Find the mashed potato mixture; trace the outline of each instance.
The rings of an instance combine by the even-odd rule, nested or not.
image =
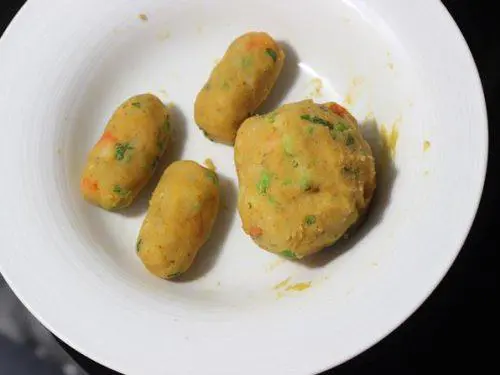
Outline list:
[[[177,161],[170,165],[165,171],[152,196],[147,214],[139,234],[136,247],[138,255],[148,270],[159,277],[167,279],[174,278],[185,272],[192,264],[199,250],[209,237],[219,209],[219,181],[215,172],[192,161]]]
[[[168,110],[158,98],[150,94],[144,94],[130,98],[117,108],[108,123],[98,142],[94,145],[88,156],[86,165],[81,176],[80,189],[83,196],[86,200],[105,209],[117,209],[129,206],[151,177],[157,165],[167,146],[170,136],[170,126]]]
[[[238,128],[245,119],[250,116],[267,97],[275,83],[281,71],[285,58],[285,54],[278,44],[267,34],[262,32],[251,32],[243,35],[232,42],[222,59],[213,70],[207,82],[197,96],[195,103],[195,120],[199,127],[205,132],[206,136],[215,141],[229,144],[233,144]]]
[[[291,258],[302,258],[335,243],[360,217],[368,207],[376,187],[374,159],[370,147],[363,137],[353,116],[337,103],[316,104],[311,99],[299,102],[285,105],[266,115],[252,117],[246,120],[238,131],[235,144],[235,160],[239,183],[238,209],[242,220],[244,230],[263,249]]]

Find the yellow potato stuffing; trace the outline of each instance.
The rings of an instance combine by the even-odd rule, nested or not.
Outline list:
[[[199,250],[209,237],[219,209],[219,197],[218,178],[215,172],[203,167],[192,161],[177,161],[170,165],[164,173],[152,196],[146,217],[141,227],[137,242],[137,253],[147,269],[156,276],[166,279],[174,278],[187,271],[193,262]]]
[[[266,115],[252,117],[246,120],[238,131],[235,146],[235,161],[239,183],[238,211],[241,217],[244,231],[263,249],[291,258],[302,258],[335,243],[362,215],[370,204],[376,185],[375,163],[370,147],[363,137],[354,118],[342,107],[335,103],[315,104],[311,99],[286,105]]]
[[[130,98],[117,108],[108,123],[98,142],[94,145],[87,158],[87,162],[82,173],[80,183],[80,189],[84,198],[91,203],[109,210],[123,208],[129,206],[151,177],[159,160],[163,154],[170,138],[170,126],[168,110],[158,98],[150,94],[144,94]]]
[[[204,132],[207,137],[214,141],[233,145],[238,128],[245,119],[250,116],[267,97],[275,83],[281,71],[285,58],[285,54],[278,44],[267,34],[263,32],[249,32],[234,40],[221,60],[213,70],[207,82],[197,96],[194,107],[195,121]]]

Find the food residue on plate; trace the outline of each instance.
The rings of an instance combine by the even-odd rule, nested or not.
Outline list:
[[[166,90],[164,89],[160,89],[157,91],[161,94],[163,95],[161,96],[168,97],[168,94]]]
[[[365,116],[365,121],[370,121],[375,119],[375,115],[373,111],[371,109]]]
[[[424,152],[428,151],[431,146],[431,145],[430,141],[426,140],[425,140],[423,144],[423,150]]]
[[[142,13],[138,15],[139,19],[145,22],[149,21],[148,20],[148,16],[146,14]]]
[[[322,96],[323,96],[322,90],[323,88],[323,84],[321,79],[319,78],[313,78],[309,83],[311,90],[307,96],[309,98],[318,98]]]
[[[307,289],[311,287],[311,283],[310,281],[308,282],[302,282],[291,285],[290,285],[287,287],[286,287],[285,291],[302,291]]]
[[[382,125],[380,131],[382,139],[384,149],[385,149],[389,152],[389,156],[394,159],[396,151],[397,142],[399,137],[399,133],[397,124],[401,120],[397,120],[392,126],[390,132],[385,125]]]
[[[271,272],[272,271],[285,262],[285,259],[283,258],[278,258],[274,260],[270,263],[271,264],[266,265],[266,270],[267,272]]]
[[[171,33],[167,30],[164,30],[157,33],[156,36],[159,41],[164,41],[170,38]]]
[[[276,290],[280,290],[279,294],[278,292],[278,297],[282,297],[284,295],[283,292],[298,292],[303,291],[310,288],[312,283],[311,281],[300,282],[292,284],[290,284],[291,278],[292,277],[289,277],[274,286],[275,291]]]
[[[204,162],[204,164],[208,169],[212,171],[216,171],[216,167],[213,162],[212,159],[208,158],[206,158]]]
[[[284,280],[280,282],[274,286],[274,289],[280,289],[285,287],[289,282],[291,278],[292,277],[289,277]]]
[[[353,106],[360,95],[361,94],[360,87],[364,84],[365,80],[362,76],[357,76],[351,79],[350,85],[345,96],[344,101],[343,103],[349,106]]]

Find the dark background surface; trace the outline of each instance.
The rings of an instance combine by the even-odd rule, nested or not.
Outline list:
[[[339,375],[377,373],[419,374],[442,369],[448,373],[461,370],[476,373],[486,373],[498,367],[495,358],[497,345],[495,340],[498,329],[498,308],[496,304],[498,297],[498,254],[500,250],[495,213],[499,205],[498,193],[500,189],[499,179],[498,134],[497,126],[500,119],[500,28],[497,14],[494,10],[495,1],[483,0],[444,0],[445,4],[462,31],[470,47],[480,72],[488,107],[490,139],[488,174],[478,214],[464,247],[448,274],[431,296],[404,324],[379,343],[361,355],[324,374]],[[7,1],[0,9],[0,33],[6,27],[24,1]],[[65,346],[70,353],[90,375],[114,374]]]

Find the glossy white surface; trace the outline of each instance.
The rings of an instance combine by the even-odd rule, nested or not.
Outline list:
[[[351,358],[384,337],[419,306],[444,275],[460,249],[474,217],[484,181],[487,153],[487,121],[482,91],[473,60],[456,26],[439,1],[362,0],[297,2],[257,0],[210,1],[29,0],[0,41],[0,108],[3,139],[0,154],[2,176],[0,221],[4,243],[0,252],[0,271],[23,302],[47,327],[72,346],[100,363],[127,374],[257,374],[308,374],[324,370]],[[237,190],[232,148],[207,141],[193,122],[193,101],[215,63],[235,37],[249,30],[265,30],[282,43],[287,53],[286,65],[274,92],[260,111],[311,96],[317,101],[335,100],[344,103],[362,123],[371,142],[376,146],[378,134],[370,124],[398,128],[399,135],[394,166],[382,173],[378,195],[369,219],[355,237],[306,263],[287,262],[258,249],[242,231],[235,207]],[[193,269],[182,282],[165,282],[148,274],[134,253],[135,240],[155,178],[135,205],[123,213],[108,213],[86,204],[78,195],[79,174],[88,151],[116,106],[128,96],[148,91],[175,105],[174,128],[175,143],[166,160],[212,158],[222,176],[224,204],[213,237],[201,251]],[[289,277],[289,283],[310,282],[312,287],[300,292],[274,287]],[[432,144],[428,151],[422,151],[426,139]]]

